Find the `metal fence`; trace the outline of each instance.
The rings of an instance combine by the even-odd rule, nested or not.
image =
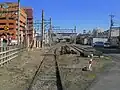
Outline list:
[[[17,57],[21,51],[23,51],[25,47],[22,45],[19,46],[17,45],[13,46],[1,47],[0,48],[0,66],[5,64],[6,63]]]

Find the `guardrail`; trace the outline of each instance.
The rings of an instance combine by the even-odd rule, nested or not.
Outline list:
[[[21,46],[14,45],[16,46],[14,46],[0,47],[0,66],[3,65],[8,62],[15,58],[19,55],[19,51],[20,53],[24,48],[21,44]]]

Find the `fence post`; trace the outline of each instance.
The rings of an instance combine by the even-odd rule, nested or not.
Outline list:
[[[38,40],[37,42],[37,49],[38,47]]]
[[[1,38],[1,52],[3,52],[3,47],[2,49],[3,45],[3,38]]]
[[[40,47],[40,40],[39,42],[39,49]]]
[[[38,42],[38,49],[39,47],[39,40]]]

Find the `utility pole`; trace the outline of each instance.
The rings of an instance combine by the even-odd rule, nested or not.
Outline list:
[[[110,27],[108,40],[110,43],[111,37],[111,33],[113,25],[114,27],[114,22],[113,21],[114,15],[109,15],[110,17]]]
[[[26,24],[25,31],[25,46],[27,49],[28,45],[28,41],[27,41],[28,39],[27,36],[28,38],[27,34],[28,36],[27,31],[28,29]]]
[[[51,48],[52,40],[52,19],[50,17],[50,23],[49,36],[49,44]]]
[[[119,28],[119,38],[120,36],[120,26]]]
[[[25,33],[25,45],[27,49],[28,45],[28,40],[27,42],[28,38],[28,32],[27,34],[28,26],[27,22],[27,18],[26,16],[26,20]]]
[[[76,45],[76,25],[74,28],[75,37],[73,38],[75,38],[74,42]]]
[[[41,26],[42,24],[41,29],[41,49],[43,46],[44,34],[44,10],[42,10],[42,21]]]
[[[17,42],[19,46],[20,44],[20,0],[18,0],[18,25],[17,38]]]
[[[118,42],[119,46],[118,46],[120,49],[120,28],[119,26],[119,31]]]

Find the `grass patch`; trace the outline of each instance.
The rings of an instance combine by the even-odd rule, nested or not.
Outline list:
[[[80,69],[78,68],[84,68],[82,67],[86,66],[88,67],[90,58],[85,58],[83,57],[75,58],[77,57],[73,55],[65,55],[63,56],[65,57],[61,56],[58,61],[59,62],[59,66],[64,64],[66,66],[75,65],[77,68],[78,69],[74,68],[67,70],[69,69],[60,69],[60,73],[62,73],[61,76],[62,81],[64,85],[63,86],[65,90],[67,89],[68,90],[73,90],[72,86],[73,88],[74,86],[74,90],[86,90],[86,88],[88,88],[92,82],[96,79],[97,75],[104,71],[107,66],[112,63],[112,61],[111,57],[107,57],[107,56],[100,58],[94,58],[93,61],[92,67],[92,71],[83,71]],[[74,59],[76,58],[76,60]]]

